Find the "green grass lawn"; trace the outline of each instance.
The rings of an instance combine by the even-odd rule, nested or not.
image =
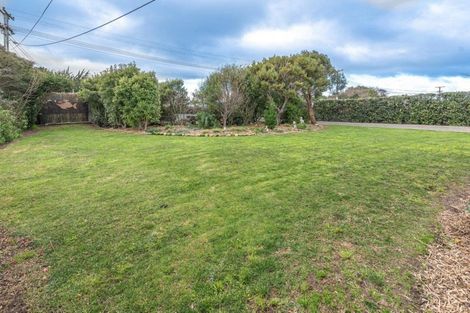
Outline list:
[[[439,206],[436,199],[451,184],[460,184],[470,176],[470,136],[466,134],[403,130],[331,127],[319,132],[284,135],[217,138],[196,138],[135,135],[94,129],[86,126],[50,127],[32,136],[24,138],[0,150],[0,224],[35,240],[38,250],[44,249],[43,259],[50,266],[48,283],[33,300],[38,312],[239,312],[250,311],[309,312],[342,310],[380,312],[413,311],[413,273],[416,269],[416,258],[426,252],[426,245],[433,240]]]

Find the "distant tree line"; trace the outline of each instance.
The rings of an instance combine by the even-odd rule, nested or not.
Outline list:
[[[327,55],[314,51],[305,51],[287,56],[274,56],[246,66],[227,65],[212,73],[205,80],[190,99],[182,79],[174,79],[159,82],[154,72],[142,71],[135,63],[115,65],[91,77],[85,69],[74,74],[68,69],[61,71],[52,71],[45,68],[34,67],[32,62],[22,59],[11,53],[0,51],[0,143],[7,142],[17,137],[23,129],[30,128],[35,124],[46,96],[51,92],[67,92],[78,91],[80,98],[88,103],[91,122],[104,127],[131,127],[147,129],[149,125],[165,123],[177,124],[183,122],[187,115],[196,115],[195,123],[201,128],[224,127],[264,122],[271,129],[282,123],[291,123],[305,120],[312,124],[316,124],[317,116],[324,120],[392,122],[468,125],[468,95],[460,94],[454,95],[450,94],[437,98],[431,95],[412,97],[386,97],[386,90],[361,86],[346,88],[347,82],[344,73],[333,66]]]
[[[363,99],[368,98],[387,97],[387,91],[383,89],[363,86],[356,86],[354,87],[350,87],[340,92],[332,94],[329,98],[334,99]]]
[[[31,127],[36,123],[39,112],[47,94],[51,92],[67,92],[78,91],[81,99],[89,104],[90,117],[92,122],[105,127],[134,127],[145,129],[151,124],[180,122],[182,116],[189,112],[199,112],[197,124],[203,127],[242,125],[261,121],[263,118],[271,120],[270,127],[274,127],[280,123],[297,121],[301,118],[308,119],[311,123],[315,123],[315,102],[327,90],[334,94],[342,91],[346,85],[344,74],[333,67],[327,56],[314,51],[306,51],[290,56],[274,56],[247,66],[227,65],[209,75],[191,100],[182,80],[177,79],[158,82],[155,73],[142,71],[135,63],[113,66],[98,74],[91,76],[84,70],[74,74],[69,70],[55,71],[34,67],[32,62],[20,58],[13,54],[1,51],[0,70],[2,77],[0,84],[0,109],[1,129],[0,142],[9,141],[18,136],[21,130]]]
[[[92,122],[102,126],[117,127],[135,127],[146,129],[149,125],[161,122],[178,123],[181,115],[191,110],[200,112],[197,119],[198,126],[206,127],[240,125],[250,124],[274,116],[275,121],[273,127],[284,122],[290,122],[304,118],[315,124],[315,101],[326,91],[339,94],[346,86],[344,74],[333,67],[328,57],[315,51],[305,51],[291,56],[275,56],[247,66],[227,65],[209,75],[204,81],[191,100],[182,80],[170,80],[159,83],[154,73],[141,71],[134,63],[123,65],[116,65],[83,81],[80,90],[80,97],[89,104]]]

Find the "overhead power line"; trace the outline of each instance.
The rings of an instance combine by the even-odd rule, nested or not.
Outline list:
[[[20,46],[18,41],[16,40],[14,36],[10,36],[10,39],[15,46],[12,46],[13,49],[21,54],[28,60],[34,63],[33,58],[24,48]]]
[[[99,37],[113,41],[118,40],[120,43],[125,42],[153,48],[159,50],[167,51],[173,54],[203,58],[208,58],[213,59],[215,58],[232,62],[250,64],[252,61],[235,56],[224,55],[200,50],[196,50],[185,47],[183,48],[165,43],[133,36],[127,36],[113,33],[111,38],[108,33],[106,36],[98,35]],[[42,20],[42,24],[46,24],[54,27],[68,25],[81,29],[87,29],[87,27],[66,21],[61,19],[48,17],[44,17]],[[36,15],[25,11],[14,9],[13,12],[23,20],[28,21]]]
[[[233,62],[237,63],[250,64],[252,61],[238,57],[213,53],[204,51],[178,47],[173,45],[169,45],[169,44],[141,38],[114,34],[110,38],[108,33],[106,36],[99,35],[99,37],[109,40],[114,41],[118,40],[121,43],[125,42],[133,44],[137,44],[143,47],[149,47],[156,50],[160,50],[184,56],[188,56],[207,59],[217,59],[224,60],[224,62]],[[82,25],[80,25],[54,18],[44,18],[41,24],[47,24],[54,27],[68,25],[83,29],[87,29]],[[23,20],[28,20],[28,16],[33,15],[30,13],[18,10],[12,10],[19,16],[24,16]]]
[[[157,0],[151,0],[130,11],[119,16],[107,22],[88,30],[80,33],[73,36],[56,41],[48,43],[43,44],[39,44],[27,45],[23,44],[23,45],[28,46],[35,46],[37,47],[42,46],[46,46],[55,44],[71,40],[89,33],[108,25],[132,13],[156,1]]]
[[[94,44],[81,41],[77,40],[72,40],[65,43],[65,44],[73,46],[87,49],[104,53],[146,60],[160,63],[181,66],[185,67],[202,69],[211,71],[218,69],[215,67],[209,66],[174,60],[169,59],[153,55],[136,52]],[[40,38],[48,40],[56,40],[60,39],[60,37],[46,33],[37,31],[33,31],[31,35]],[[15,30],[20,33],[27,30],[20,27],[15,27]]]
[[[53,1],[54,0],[50,0],[46,7],[45,8],[42,12],[41,14],[32,27],[29,31],[17,45],[22,44],[28,37],[38,24],[41,20]]]

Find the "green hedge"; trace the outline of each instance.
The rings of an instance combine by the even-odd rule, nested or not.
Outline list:
[[[459,92],[461,93],[445,93],[439,96],[432,94],[427,94],[412,96],[398,96],[377,98],[359,99],[327,100],[319,100],[316,104],[317,120],[328,121],[357,122],[384,123],[415,124],[442,125],[458,125],[470,126],[470,93]]]
[[[20,136],[20,131],[17,127],[16,124],[16,120],[14,116],[11,111],[7,110],[5,110],[0,107],[0,144],[3,144],[11,141],[15,139]]]

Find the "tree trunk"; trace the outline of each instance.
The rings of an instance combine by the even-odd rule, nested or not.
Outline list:
[[[289,98],[286,97],[284,100],[283,104],[281,108],[277,109],[277,114],[276,119],[277,125],[280,125],[281,123],[281,118],[283,113],[284,113],[287,103],[289,99]]]
[[[222,115],[223,130],[226,130],[228,115],[226,110],[225,109]]]
[[[308,105],[308,113],[310,122],[312,125],[316,125],[317,121],[316,120],[315,113],[313,105],[313,103],[312,103]]]
[[[282,113],[281,110],[278,109],[277,111],[276,118],[276,124],[278,127],[281,123],[281,117]]]
[[[313,97],[311,93],[310,92],[304,95],[305,98],[310,124],[315,125],[316,125],[316,120],[314,108]]]

